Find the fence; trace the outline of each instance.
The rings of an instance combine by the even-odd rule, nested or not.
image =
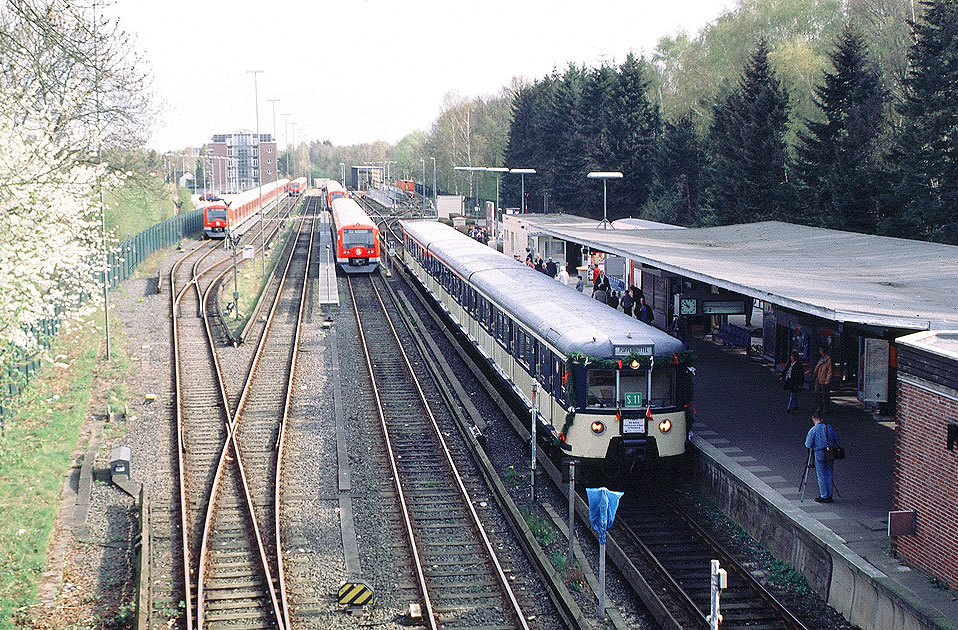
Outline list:
[[[107,255],[107,270],[110,289],[114,288],[133,274],[139,264],[156,251],[176,244],[185,237],[199,231],[203,224],[203,210],[194,210],[159,223],[113,247]],[[37,355],[20,359],[1,367],[2,383],[0,387],[0,431],[6,418],[14,411],[13,403],[40,366],[40,359]],[[36,333],[43,348],[49,348],[59,328],[60,320],[58,307],[58,316],[40,321],[31,328]]]

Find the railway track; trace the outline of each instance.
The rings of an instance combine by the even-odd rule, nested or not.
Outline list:
[[[197,597],[198,628],[289,628],[289,615],[286,600],[279,516],[283,438],[296,362],[300,326],[305,303],[306,275],[312,250],[314,221],[305,214],[293,237],[295,244],[286,251],[280,282],[235,411],[230,420],[229,435],[220,455],[207,513],[200,552]]]
[[[669,609],[684,628],[707,627],[706,617],[709,611],[710,593],[708,574],[710,559],[719,559],[723,568],[728,571],[728,587],[721,595],[722,628],[760,628],[764,630],[806,630],[805,626],[765,588],[746,569],[679,506],[663,494],[646,490],[628,493],[622,502],[613,533],[619,545],[634,564],[649,568],[644,573],[647,580],[654,580],[660,587],[662,600],[670,602]]]
[[[422,602],[422,616],[427,628],[465,628],[489,630],[528,626],[508,579],[474,507],[467,481],[454,464],[464,453],[455,453],[444,437],[392,319],[372,278],[350,278],[349,288],[381,426],[387,449],[391,471]]]
[[[148,628],[169,628],[171,619],[178,619],[181,627],[191,629],[198,620],[196,613],[195,584],[204,520],[220,454],[229,434],[230,415],[226,390],[216,353],[211,319],[214,309],[210,301],[217,285],[228,271],[231,257],[212,255],[221,251],[224,241],[204,241],[182,256],[170,270],[170,300],[173,346],[175,409],[175,454],[170,475],[177,479],[177,485],[170,496],[170,504],[151,508],[151,531],[161,544],[151,544],[150,572],[147,584],[150,615]],[[259,235],[251,229],[242,240],[252,243]],[[281,204],[276,213],[288,212],[293,204]],[[173,596],[169,597],[160,585],[168,583]],[[213,278],[213,272],[219,268],[225,269]]]

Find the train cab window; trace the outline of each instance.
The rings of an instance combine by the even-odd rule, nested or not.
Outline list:
[[[664,368],[662,369],[654,369],[652,373],[652,389],[650,402],[653,407],[669,407],[675,405],[675,389],[674,385],[675,377],[675,370],[671,368]]]
[[[620,401],[624,404],[626,394],[641,394],[640,404],[644,406],[649,403],[648,396],[648,373],[645,369],[635,370],[625,369],[620,373],[619,394]]]
[[[349,229],[343,231],[343,249],[350,249],[354,247],[372,248],[374,245],[374,237],[372,229]]]
[[[227,220],[227,210],[222,208],[211,208],[207,210],[207,221],[222,220]]]
[[[614,370],[595,369],[587,371],[587,406],[592,407],[608,408],[616,406],[615,395],[615,387],[616,383]]]

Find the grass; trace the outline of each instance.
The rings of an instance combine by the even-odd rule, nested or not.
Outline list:
[[[546,547],[555,542],[558,538],[558,534],[552,524],[537,513],[525,508],[520,507],[520,510],[527,524],[540,546]]]
[[[113,381],[130,366],[116,340],[118,328],[114,327],[114,360],[108,364],[101,360],[102,326],[93,327],[88,325],[61,334],[48,353],[52,357],[58,357],[56,363],[45,362],[30,386],[21,394],[16,415],[6,423],[0,445],[0,530],[0,627],[29,620],[31,607],[35,603],[39,583],[46,566],[47,547],[50,542],[61,494],[65,471],[80,464],[73,458],[80,430],[89,409],[95,378]],[[118,405],[127,395],[122,387],[113,386],[107,396]]]

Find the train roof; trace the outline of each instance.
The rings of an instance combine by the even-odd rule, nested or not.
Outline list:
[[[259,197],[259,187],[234,195],[229,198],[229,202],[231,206],[239,206],[247,203]],[[288,178],[275,181],[263,184],[262,188],[264,194],[279,187],[285,188],[289,182]]]
[[[329,179],[325,181],[325,188],[327,192],[336,191],[341,191],[345,192],[346,190],[340,183],[334,180]]]
[[[660,330],[630,317],[507,256],[472,239],[447,225],[432,221],[401,221],[402,229],[528,328],[546,339],[563,353],[581,352],[589,356],[606,357],[625,356],[632,352],[643,353],[652,343],[656,357],[684,350],[682,342]]]
[[[368,214],[352,199],[345,197],[336,199],[332,203],[332,207],[333,219],[336,226],[337,230],[344,226],[359,226],[371,228],[375,228],[376,226],[373,220],[369,218]]]

